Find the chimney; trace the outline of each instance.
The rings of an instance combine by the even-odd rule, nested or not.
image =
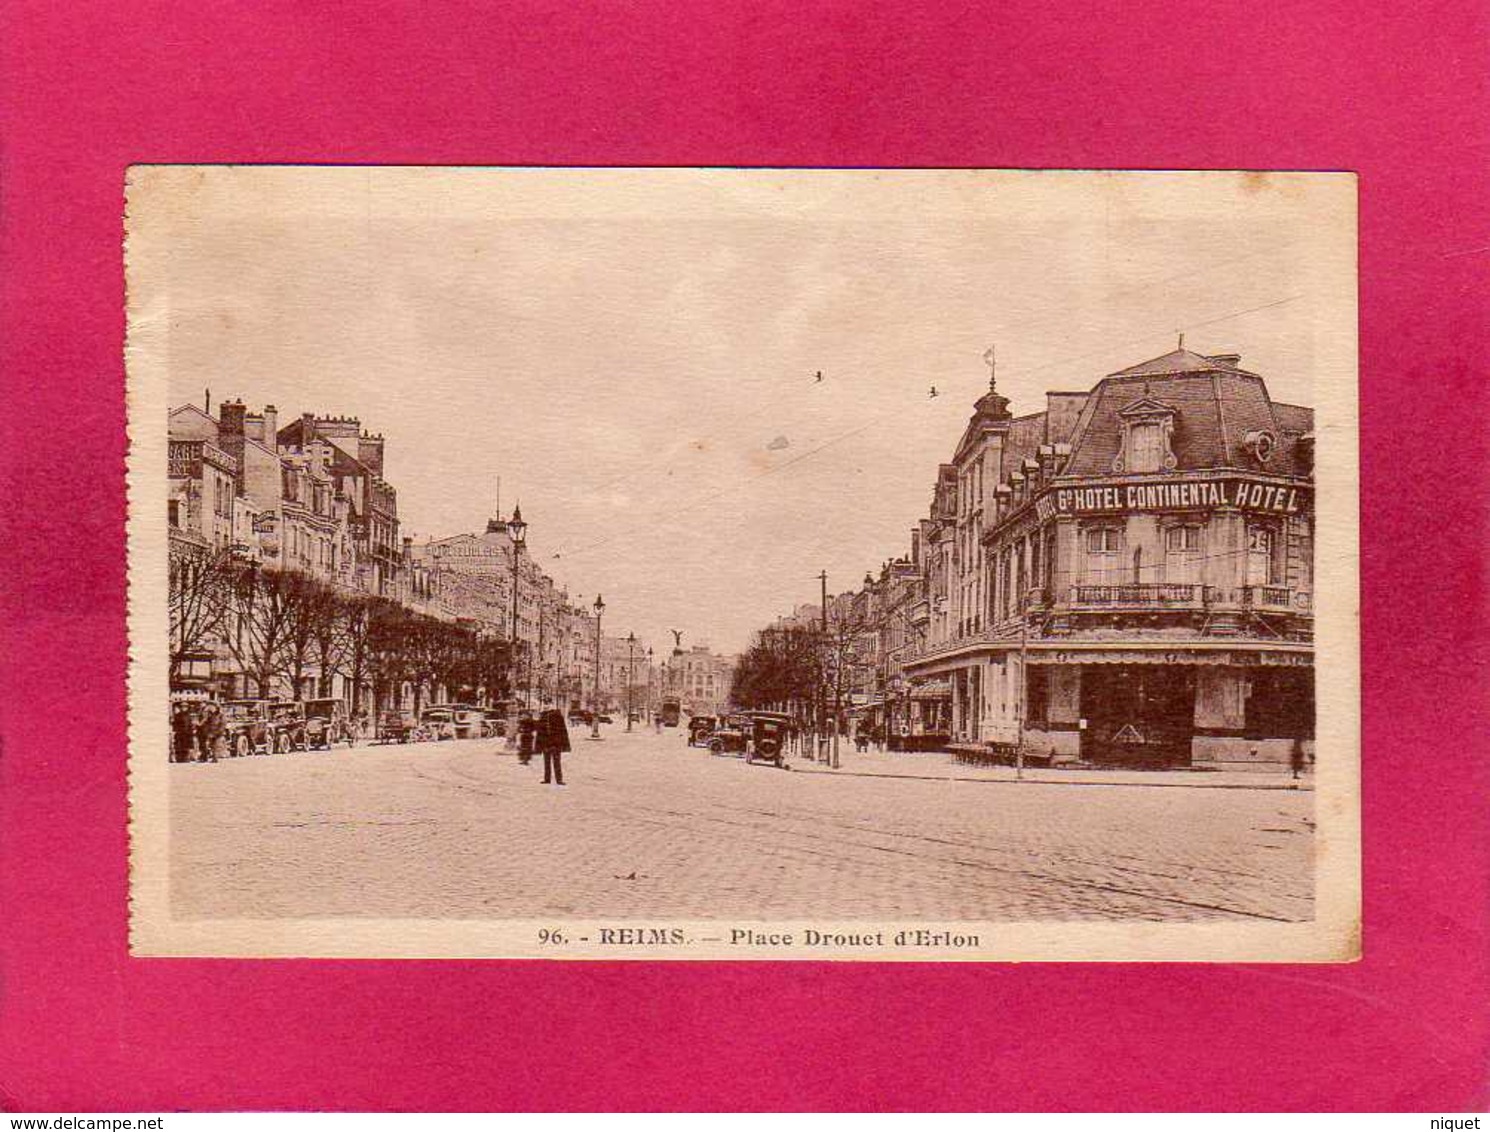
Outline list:
[[[266,404],[263,409],[264,435],[263,443],[272,451],[277,451],[277,408],[272,404]]]
[[[219,428],[219,435],[225,437],[243,437],[245,430],[246,407],[241,400],[235,400],[222,403],[220,407]]]
[[[1241,358],[1240,354],[1219,354],[1210,356],[1210,360],[1229,368],[1238,368]]]
[[[357,459],[367,467],[375,477],[382,479],[384,474],[384,439],[382,435],[363,434],[358,438],[357,451]]]

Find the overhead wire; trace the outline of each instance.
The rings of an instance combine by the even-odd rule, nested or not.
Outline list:
[[[834,436],[809,450],[781,463],[731,483],[705,496],[676,503],[669,501],[664,505],[675,510],[700,507],[762,479],[774,475],[864,432],[883,421],[903,415],[903,408],[897,407],[868,419],[859,425]],[[1266,303],[1225,313],[1199,322],[1187,323],[1186,330],[1211,325],[1260,311],[1278,307],[1302,298],[1303,294],[1295,294]],[[1012,376],[1018,378],[1108,352],[1115,347],[1110,345],[1100,350],[1055,360],[1038,366],[1017,369]],[[577,547],[561,550],[560,556],[574,557],[607,546],[628,536],[632,531],[622,530],[603,539]],[[1141,339],[1134,339],[1116,345],[1130,345],[1149,341],[1154,336],[1150,334]],[[1214,399],[1235,401],[1239,398],[1219,397]],[[918,396],[917,401],[925,404],[927,399]],[[616,480],[633,477],[623,476]]]

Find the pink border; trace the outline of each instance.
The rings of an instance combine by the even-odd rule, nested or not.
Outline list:
[[[1484,535],[1485,229],[1468,230],[1485,203],[1486,18],[1482,4],[1452,0],[1417,13],[1345,1],[1048,6],[819,3],[421,4],[97,3],[13,3],[0,49],[4,116],[0,168],[5,405],[0,421],[5,507],[0,867],[0,1107],[37,1110],[554,1108],[1483,1109],[1487,1102],[1485,741],[1484,660]],[[1361,173],[1367,958],[1353,967],[955,966],[148,961],[126,957],[120,209],[124,166],[136,160],[486,163],[1354,168]]]

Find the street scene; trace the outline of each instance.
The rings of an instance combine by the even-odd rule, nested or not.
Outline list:
[[[168,716],[150,753],[154,813],[168,814],[168,914],[181,921],[359,918],[451,920],[617,919],[1308,923],[1318,911],[1316,782],[1345,765],[1316,743],[1315,378],[1344,356],[1326,332],[1342,301],[1304,254],[1315,220],[1309,197],[1134,180],[1116,209],[1093,181],[1056,185],[1009,173],[975,186],[941,173],[882,179],[680,171],[374,171],[221,169],[194,174],[190,222],[176,219],[159,273],[172,302],[159,515],[145,540],[167,577]],[[243,225],[259,235],[251,258],[222,235]]]
[[[173,902],[182,918],[278,917],[838,919],[1297,921],[1311,916],[1311,794],[1288,789],[1205,788],[1159,783],[1121,785],[971,771],[932,754],[916,756],[913,768],[867,760],[869,774],[837,771],[792,756],[789,772],[687,744],[685,732],[612,725],[599,742],[578,741],[565,760],[566,789],[542,786],[540,765],[525,765],[496,740],[377,746],[238,760],[220,767],[182,767],[171,781]]]

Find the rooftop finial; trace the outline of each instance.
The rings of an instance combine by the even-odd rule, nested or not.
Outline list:
[[[992,345],[984,352],[983,359],[990,369],[990,376],[989,389],[990,393],[996,392],[996,346]]]
[[[1178,332],[1178,343],[1177,350],[1184,350],[1184,334],[1182,330]]]

